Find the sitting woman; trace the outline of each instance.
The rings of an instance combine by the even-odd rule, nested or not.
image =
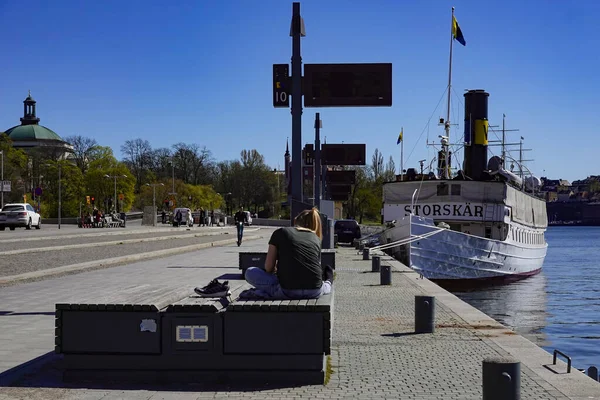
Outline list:
[[[333,271],[331,266],[321,266],[321,243],[322,237],[321,218],[317,209],[303,210],[294,220],[294,227],[279,228],[271,236],[264,269],[253,267],[247,269],[245,275],[247,282],[259,290],[257,294],[266,298],[281,299],[314,299],[330,293],[333,280]]]

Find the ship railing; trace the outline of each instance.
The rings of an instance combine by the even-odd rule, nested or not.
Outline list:
[[[382,244],[378,246],[375,246],[370,249],[371,252],[377,250],[384,250],[395,247],[411,243],[411,242],[420,240],[425,239],[438,233],[446,229],[437,228],[437,229],[422,235],[411,235],[410,237],[398,240],[393,242]]]

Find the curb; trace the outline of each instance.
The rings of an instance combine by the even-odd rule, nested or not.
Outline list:
[[[106,267],[111,266],[154,258],[158,258],[170,255],[194,251],[206,248],[215,247],[230,244],[237,243],[237,238],[235,239],[226,239],[218,241],[198,244],[168,249],[158,250],[150,252],[110,258],[59,267],[16,275],[0,277],[0,285],[14,284],[20,282],[59,275],[71,272],[81,272],[100,267]],[[254,240],[263,238],[263,236],[246,236],[243,240]]]

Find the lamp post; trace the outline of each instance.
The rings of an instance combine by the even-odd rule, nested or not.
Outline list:
[[[152,186],[153,190],[153,226],[156,226],[156,211],[157,213],[156,206],[156,199],[155,190],[156,186],[164,186],[164,184],[163,183],[159,183],[151,184],[146,183],[146,186]]]
[[[62,202],[61,177],[61,164],[58,160],[57,162],[58,170],[58,229],[62,228],[61,227]],[[46,166],[53,166],[50,164],[46,164]]]
[[[4,201],[3,197],[4,191],[4,177],[3,173],[4,167],[3,169],[4,163],[4,155],[3,150],[0,150],[1,158],[1,178],[2,182],[0,186],[1,186],[1,205],[0,209],[4,207]]]
[[[117,209],[117,188],[116,186],[117,178],[127,178],[127,175],[109,175],[107,174],[103,177],[108,178],[114,178],[114,201],[113,205],[115,208],[115,213]]]

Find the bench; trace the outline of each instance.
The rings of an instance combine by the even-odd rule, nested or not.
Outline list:
[[[120,227],[124,227],[124,221],[123,221],[119,219],[115,219],[110,215],[106,215],[104,218],[104,227],[113,228]]]
[[[63,354],[64,380],[95,379],[137,380],[155,382],[190,382],[213,381],[248,382],[258,383],[277,382],[312,384],[323,384],[325,377],[325,357],[331,352],[334,293],[314,300],[239,301],[239,292],[250,287],[245,281],[230,280],[231,295],[227,298],[200,298],[189,288],[172,289],[167,286],[154,286],[144,285],[120,291],[114,298],[74,304],[56,304],[56,353]]]
[[[265,264],[267,252],[239,252],[239,268],[242,272],[242,277],[244,277],[247,269],[251,267],[259,267],[263,269]],[[330,265],[335,271],[335,249],[321,249],[321,264],[326,265]]]

